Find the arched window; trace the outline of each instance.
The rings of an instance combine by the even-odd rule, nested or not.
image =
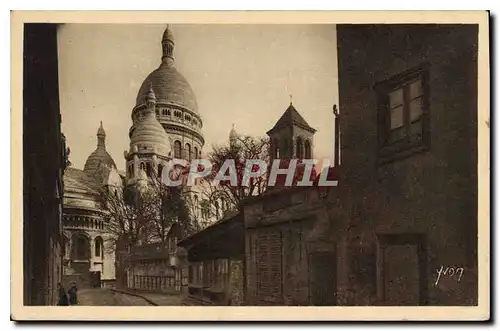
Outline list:
[[[146,166],[146,173],[148,177],[152,177],[153,173],[153,168],[151,164],[149,163],[147,163]]]
[[[181,157],[181,151],[182,147],[181,142],[177,140],[177,141],[174,142],[174,158],[180,159]]]
[[[303,141],[301,137],[297,137],[296,142],[296,157],[299,159],[303,159],[304,157],[304,150]]]
[[[133,177],[134,175],[134,167],[133,162],[131,165],[130,163],[128,167],[129,177]]]
[[[90,256],[90,243],[88,237],[83,234],[77,234],[73,236],[72,241],[72,259],[75,260],[88,260]]]
[[[185,154],[186,152],[185,158],[190,161],[191,161],[191,146],[188,142],[185,146]]]
[[[312,157],[312,155],[311,144],[309,140],[306,140],[304,146],[305,144],[305,159],[311,159]]]
[[[200,157],[198,155],[198,149],[195,145],[194,150],[194,157],[196,158]]]
[[[100,257],[102,256],[103,252],[103,239],[100,237],[96,237],[95,240],[95,256]]]
[[[143,162],[141,162],[140,165],[140,169],[144,171],[146,171],[146,164]]]

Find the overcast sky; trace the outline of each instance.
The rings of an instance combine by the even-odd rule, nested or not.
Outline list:
[[[193,87],[204,124],[203,131],[206,142],[203,152],[209,152],[212,145],[226,142],[233,122],[238,132],[261,137],[272,127],[288,106],[292,93],[294,106],[312,127],[318,130],[314,139],[314,157],[319,158],[331,158],[333,153],[333,122],[332,105],[338,101],[335,25],[203,25],[171,25],[175,40],[175,65]],[[70,159],[74,167],[82,169],[87,157],[96,147],[97,142],[96,133],[101,119],[105,128],[107,149],[120,169],[124,169],[123,152],[129,148],[128,131],[132,123],[131,113],[139,87],[148,74],[159,66],[161,59],[161,38],[166,25],[80,24],[67,24],[60,27],[59,35],[59,66],[62,127],[71,151]]]

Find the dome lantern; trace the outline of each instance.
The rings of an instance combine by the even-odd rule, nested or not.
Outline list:
[[[174,40],[173,35],[167,24],[167,28],[164,32],[162,39],[162,47],[163,51],[162,62],[167,62],[172,61],[173,63],[174,57],[173,53],[174,51]]]
[[[235,125],[233,124],[232,124],[232,128],[229,134],[229,139],[231,147],[236,145],[237,138],[238,140],[238,135],[235,129]]]
[[[105,139],[106,135],[105,130],[104,130],[102,121],[100,121],[100,127],[98,128],[97,135],[98,140],[97,145],[99,147],[105,147]]]

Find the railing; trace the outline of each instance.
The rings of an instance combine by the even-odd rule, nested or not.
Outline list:
[[[160,276],[138,275],[133,276],[133,283],[131,288],[140,290],[153,291],[165,291],[163,290],[172,291],[180,291],[181,284],[181,280],[176,278],[175,276]]]

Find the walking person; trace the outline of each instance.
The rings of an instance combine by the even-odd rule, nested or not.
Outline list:
[[[60,283],[59,282],[57,286],[58,290],[58,305],[61,306],[69,306],[68,297],[64,288],[62,284]]]
[[[76,282],[72,282],[71,285],[70,289],[68,290],[69,300],[69,305],[77,305],[78,302],[77,297],[77,290]]]

